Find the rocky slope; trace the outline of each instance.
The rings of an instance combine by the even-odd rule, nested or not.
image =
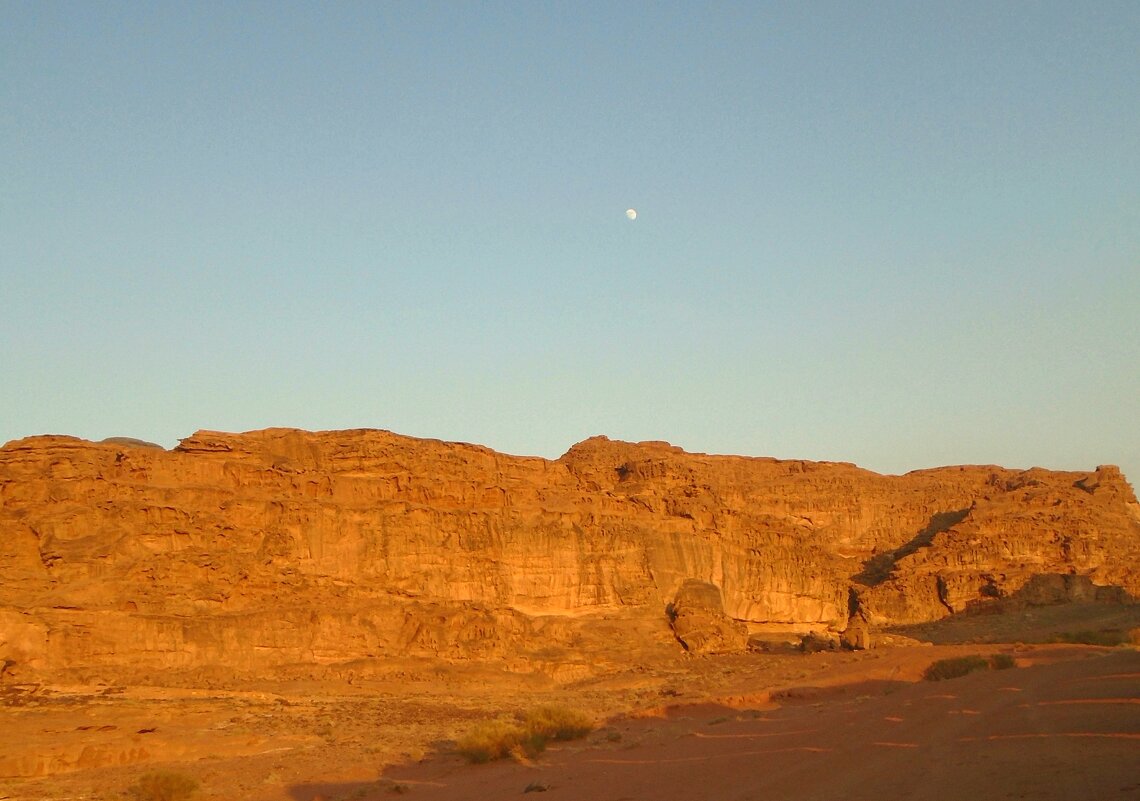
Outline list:
[[[0,665],[9,681],[54,673],[85,680],[156,681],[263,674],[338,675],[384,670],[416,658],[483,659],[572,679],[612,659],[635,660],[642,651],[682,648],[669,623],[683,586],[701,586],[696,614],[685,611],[686,643],[712,643],[711,650],[741,647],[747,639],[782,630],[843,632],[853,615],[861,626],[927,621],[1024,591],[1035,576],[1085,576],[1064,586],[1086,595],[1107,587],[1140,596],[1140,505],[1119,469],[1107,466],[1085,473],[956,466],[885,477],[847,464],[688,454],[665,443],[623,443],[600,437],[581,442],[557,460],[508,456],[473,445],[410,438],[375,430],[320,432],[272,429],[241,434],[200,431],[169,451],[126,439],[96,443],[60,436],[26,438],[0,448]],[[692,628],[705,618],[717,629],[709,635]]]

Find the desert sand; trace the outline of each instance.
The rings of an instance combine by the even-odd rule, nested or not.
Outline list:
[[[587,745],[564,748],[529,765],[505,764],[475,770],[441,758],[416,767],[396,766],[383,776],[425,799],[488,799],[544,788],[557,797],[581,799],[722,799],[729,801],[769,799],[950,799],[1019,798],[1034,799],[1123,798],[1140,797],[1140,654],[1059,653],[1022,651],[1022,660],[1036,666],[933,683],[870,678],[827,688],[794,688],[769,705],[715,703],[670,707],[655,717],[613,720],[605,729],[620,736],[595,738]],[[292,789],[292,798],[311,800],[310,787]]]
[[[270,684],[240,689],[7,686],[0,749],[6,761],[41,762],[47,775],[0,779],[0,798],[19,801],[118,800],[141,774],[158,768],[186,774],[201,783],[197,798],[260,801],[340,801],[389,798],[490,799],[543,791],[556,799],[817,799],[1140,798],[1140,653],[1134,649],[1061,644],[907,644],[859,651],[683,657],[566,685],[479,669],[434,665],[387,682]],[[552,744],[538,757],[473,765],[454,752],[454,740],[477,722],[550,702],[588,711],[597,726],[584,740]],[[934,661],[955,655],[1010,654],[1017,666],[936,682],[921,680],[923,670]],[[1138,609],[1051,609],[1067,626],[1079,618],[1092,625],[1140,617]],[[958,629],[1014,628],[1019,621],[995,618],[956,623]]]

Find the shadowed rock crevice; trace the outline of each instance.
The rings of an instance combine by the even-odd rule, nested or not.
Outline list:
[[[1022,588],[1000,598],[980,599],[938,621],[886,627],[885,631],[939,644],[975,642],[984,643],[1013,641],[1029,643],[1082,641],[1106,632],[1116,632],[1124,640],[1140,641],[1140,599],[1122,587],[1114,585],[1100,586],[1084,575],[1045,573],[1033,576]]]
[[[970,512],[968,508],[933,514],[925,527],[909,541],[900,547],[885,553],[877,554],[864,562],[862,571],[851,578],[854,582],[867,586],[875,586],[886,580],[894,569],[898,561],[918,551],[931,545],[936,535],[946,531],[964,520]]]

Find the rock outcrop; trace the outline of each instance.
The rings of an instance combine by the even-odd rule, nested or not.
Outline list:
[[[558,460],[508,456],[479,446],[411,438],[374,430],[323,432],[274,429],[240,434],[200,431],[169,452],[128,438],[95,443],[57,435],[8,442],[0,454],[0,678],[64,672],[77,678],[143,677],[366,671],[400,658],[495,659],[516,670],[544,670],[570,677],[599,664],[592,646],[622,639],[616,658],[635,659],[640,650],[677,648],[665,610],[689,581],[717,588],[726,617],[745,630],[843,631],[852,613],[874,625],[930,620],[1017,592],[1037,575],[1062,573],[1140,596],[1140,506],[1120,471],[1108,466],[1086,473],[955,466],[886,477],[846,464],[690,454],[665,443],[624,443],[597,437],[576,445]]]
[[[748,638],[745,626],[727,616],[724,611],[720,588],[708,582],[690,579],[683,583],[674,600],[667,610],[676,638],[688,652],[698,654],[712,654],[738,652],[746,647]]]

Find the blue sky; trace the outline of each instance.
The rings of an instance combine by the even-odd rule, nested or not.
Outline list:
[[[884,473],[959,462],[1083,469],[1114,462],[1140,480],[1140,3],[476,3],[0,3],[0,23],[0,442],[37,433],[140,437],[169,446],[198,429],[377,427],[553,458],[587,436],[668,440],[689,450],[851,461]]]

